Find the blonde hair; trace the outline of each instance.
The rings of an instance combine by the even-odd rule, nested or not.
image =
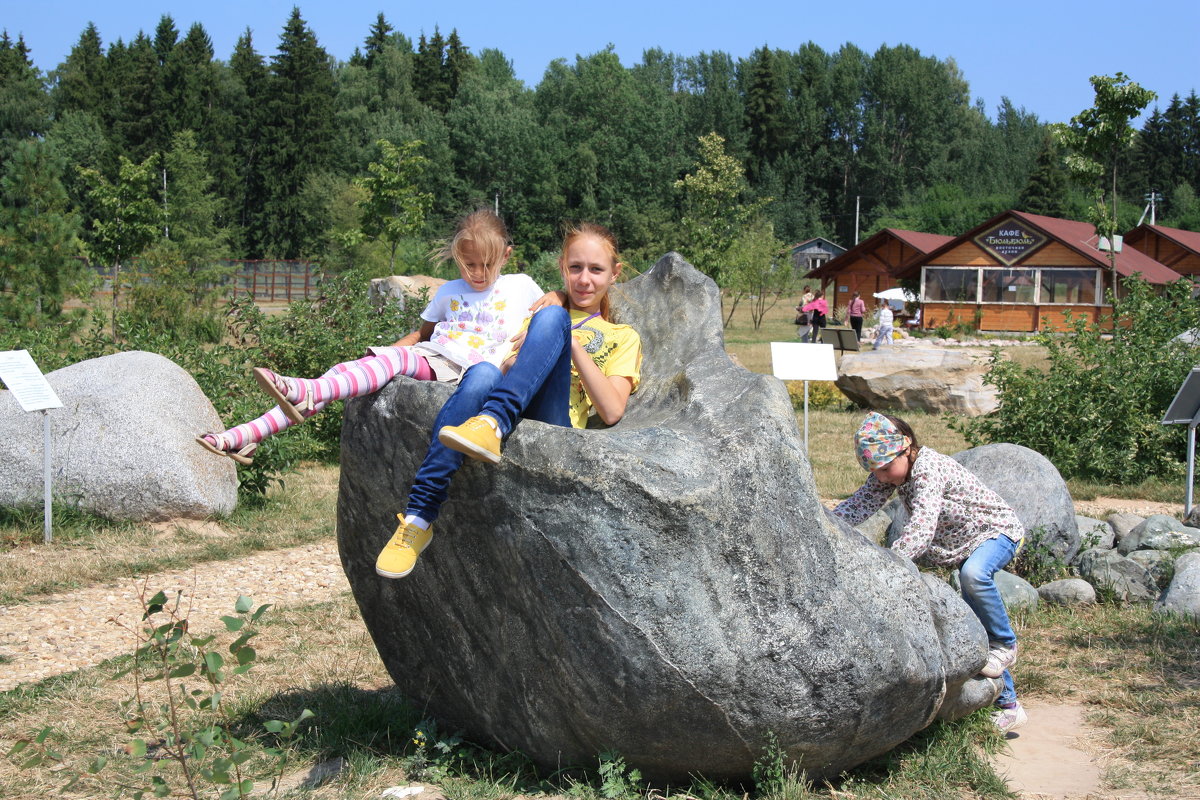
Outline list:
[[[439,263],[452,260],[461,267],[464,267],[462,249],[465,242],[472,242],[484,264],[490,267],[503,260],[510,242],[508,232],[503,220],[490,209],[482,208],[467,215],[457,224],[454,235],[430,255]]]
[[[559,263],[560,271],[564,269],[567,250],[575,240],[584,237],[593,237],[601,244],[608,253],[612,261],[612,267],[615,271],[621,267],[617,241],[614,234],[605,226],[589,222],[581,222],[566,225],[564,229],[564,236],[560,254]],[[600,316],[606,320],[610,320],[610,293],[606,292],[600,303]]]

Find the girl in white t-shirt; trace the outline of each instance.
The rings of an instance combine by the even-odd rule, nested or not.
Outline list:
[[[874,349],[878,350],[883,344],[892,345],[894,315],[887,300],[881,300],[878,310],[878,332],[874,344]]]
[[[443,285],[421,314],[422,326],[389,347],[370,347],[365,358],[336,365],[319,378],[312,379],[281,376],[261,367],[253,370],[258,384],[279,404],[263,416],[220,433],[208,433],[196,438],[205,449],[248,465],[260,441],[318,412],[331,402],[375,392],[399,374],[422,380],[459,381],[468,368],[485,361],[498,365],[511,349],[509,341],[531,311],[547,303],[562,304],[555,292],[545,296],[535,282],[525,274],[499,275],[512,252],[504,222],[489,209],[473,212],[461,221],[452,237],[439,254],[443,260],[454,259],[462,276]]]

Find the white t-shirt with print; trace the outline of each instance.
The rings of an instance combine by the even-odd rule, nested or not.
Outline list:
[[[430,340],[422,345],[465,367],[487,361],[498,365],[509,352],[508,340],[519,330],[532,304],[544,294],[532,278],[524,274],[502,274],[488,290],[475,291],[461,278],[444,283],[421,314],[422,319],[436,324]]]

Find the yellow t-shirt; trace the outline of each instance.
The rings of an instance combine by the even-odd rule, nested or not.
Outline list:
[[[639,383],[642,354],[639,334],[630,326],[611,323],[598,316],[583,322],[590,315],[586,312],[572,310],[570,314],[572,326],[584,323],[571,331],[572,335],[589,354],[594,362],[607,377],[619,376],[629,378],[635,392]],[[573,427],[584,428],[592,408],[592,403],[583,386],[573,363],[570,393],[570,417]]]

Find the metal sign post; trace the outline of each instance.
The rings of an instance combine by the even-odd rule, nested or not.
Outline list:
[[[41,411],[43,420],[44,472],[44,544],[52,542],[51,469],[51,443],[49,409],[62,407],[62,403],[26,350],[11,351],[0,351],[0,379],[11,392],[25,412]]]
[[[804,382],[804,454],[808,456],[808,383],[813,380],[834,381],[837,375],[833,344],[775,342],[771,342],[772,363],[774,376],[782,380],[800,380]]]
[[[1185,506],[1184,513],[1185,519],[1190,515],[1193,505],[1193,487],[1195,472],[1195,456],[1196,430],[1200,423],[1200,365],[1192,369],[1184,381],[1163,417],[1162,424],[1188,424],[1187,469],[1187,484],[1185,492]]]

